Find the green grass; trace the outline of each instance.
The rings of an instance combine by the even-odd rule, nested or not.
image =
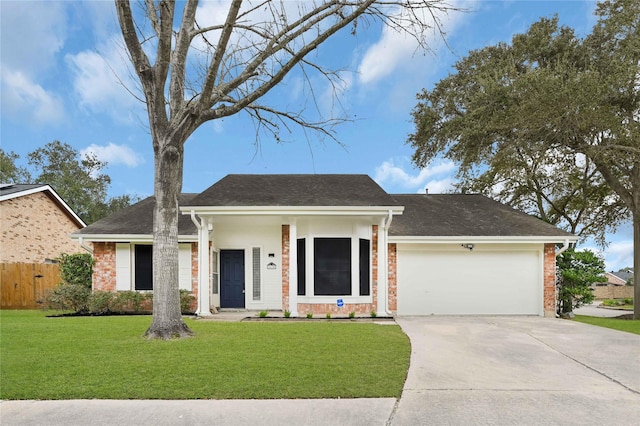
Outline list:
[[[150,341],[141,337],[151,321],[150,316],[112,317],[80,317],[48,318],[40,311],[0,311],[0,399],[227,399],[399,397],[409,366],[410,342],[398,326],[361,323],[248,322],[231,323],[185,320],[196,335],[192,338],[169,341]]]
[[[605,318],[588,316],[576,315],[574,320],[580,322],[627,332],[640,335],[640,320],[621,319],[613,318]]]

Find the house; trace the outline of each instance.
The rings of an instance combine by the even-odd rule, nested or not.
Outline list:
[[[198,315],[209,315],[218,308],[287,310],[293,315],[358,312],[385,315],[478,314],[555,315],[555,267],[556,245],[566,247],[578,238],[541,221],[480,195],[393,195],[386,192],[367,175],[228,175],[199,194],[183,194],[180,200],[179,245],[179,288],[192,290],[197,299]],[[73,237],[93,244],[95,261],[93,282],[94,290],[152,290],[151,271],[152,214],[154,198],[148,199],[80,230]]]
[[[627,282],[633,282],[633,269],[624,269],[617,272],[606,272],[605,275],[608,281],[600,283],[595,283],[592,287],[594,291],[594,298],[597,300],[606,299],[629,298],[633,298],[633,285],[627,285]]]
[[[606,285],[622,286],[626,285],[626,280],[623,279],[617,275],[613,271],[611,272],[607,272],[606,271],[605,276],[607,280],[606,282],[598,283],[596,283],[596,286],[608,286]]]
[[[82,246],[68,236],[87,226],[82,220],[50,186],[45,184],[1,184],[0,191],[0,263],[41,263],[58,258],[63,253],[74,253],[83,252]]]

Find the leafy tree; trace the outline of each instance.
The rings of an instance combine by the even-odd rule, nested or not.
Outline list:
[[[181,18],[176,16],[176,2],[171,0],[147,1],[143,3],[143,13],[133,16],[130,0],[115,0],[120,28],[146,103],[155,161],[154,190],[155,199],[153,253],[154,299],[153,321],[145,336],[152,338],[167,338],[191,335],[190,331],[180,317],[178,282],[178,246],[177,242],[178,198],[182,184],[185,142],[198,127],[207,122],[245,112],[255,120],[258,128],[271,134],[278,140],[280,128],[295,124],[333,138],[330,126],[341,120],[309,120],[299,111],[284,110],[268,104],[265,96],[293,70],[297,69],[310,86],[314,73],[327,78],[333,84],[337,83],[338,73],[308,59],[308,55],[333,35],[348,26],[354,35],[362,27],[358,24],[378,20],[388,27],[415,37],[425,47],[427,30],[439,25],[436,13],[450,9],[442,0],[322,0],[297,2],[268,0],[255,2],[231,0],[221,22],[212,26],[200,26],[196,19],[198,0],[188,0],[181,4]]]
[[[4,184],[13,183],[15,184],[20,183],[27,183],[31,180],[29,172],[23,167],[16,166],[16,162],[19,158],[18,155],[11,151],[7,153],[2,149],[0,147],[0,183],[6,183]]]
[[[566,314],[573,311],[573,309],[592,302],[594,298],[593,291],[591,285],[598,282],[606,282],[604,260],[589,250],[577,251],[574,249],[569,249],[561,253],[557,258],[558,280],[558,314]]]
[[[110,177],[102,172],[107,164],[98,160],[96,156],[92,155],[81,157],[78,151],[70,145],[56,140],[28,154],[28,161],[38,174],[35,178],[36,182],[50,184],[55,190],[86,223],[91,223],[137,201],[137,196],[125,195],[107,199],[107,189],[111,182]]]
[[[603,243],[604,233],[631,217],[634,228],[634,269],[640,268],[640,99],[639,93],[640,33],[640,2],[632,0],[599,2],[596,13],[599,19],[591,34],[583,39],[578,38],[570,28],[558,25],[558,18],[542,19],[532,25],[526,33],[514,36],[510,44],[502,43],[471,52],[456,64],[454,73],[437,83],[434,89],[418,94],[419,102],[412,113],[416,129],[407,141],[416,149],[412,160],[421,167],[439,155],[455,160],[460,166],[461,189],[483,192],[577,233],[597,236]],[[640,318],[640,307],[636,307],[633,317]],[[640,297],[640,285],[634,291],[636,298]]]

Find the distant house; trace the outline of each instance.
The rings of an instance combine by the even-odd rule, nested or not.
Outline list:
[[[192,291],[197,298],[197,314],[205,316],[219,308],[285,310],[297,315],[353,312],[379,315],[486,314],[555,316],[555,258],[557,245],[567,247],[578,238],[542,221],[480,195],[389,195],[367,175],[229,175],[199,194],[181,194],[178,232],[179,250],[179,287]],[[151,197],[77,231],[73,238],[93,243],[95,261],[93,283],[94,290],[119,291],[134,290],[153,291],[152,268],[152,216],[155,200]]]
[[[627,269],[622,269],[616,272],[611,271],[611,275],[617,279],[623,281],[625,285],[630,282],[631,283],[635,282],[634,281],[634,273],[633,269],[629,268],[625,268]]]
[[[621,286],[626,285],[626,281],[615,274],[615,273],[611,272],[607,272],[606,271],[605,276],[607,279],[607,281],[602,283],[597,283],[596,285],[600,286],[611,285]]]
[[[2,184],[0,188],[0,263],[43,263],[57,258],[62,253],[75,253],[84,251],[80,244],[70,238],[70,234],[77,232],[87,225],[48,184]]]

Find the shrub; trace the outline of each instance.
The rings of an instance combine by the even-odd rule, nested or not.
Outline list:
[[[47,294],[44,301],[44,306],[49,309],[59,310],[63,311],[70,310],[79,313],[85,313],[89,312],[89,299],[91,295],[91,289],[84,286],[64,283],[60,283]]]
[[[115,304],[116,309],[121,312],[132,312],[139,313],[142,309],[142,305],[144,301],[148,300],[150,295],[145,293],[144,294],[137,291],[123,291],[117,293]]]
[[[348,316],[350,317],[348,318],[354,318],[355,316],[355,312],[349,312]]]
[[[377,314],[375,310],[372,310],[370,314],[372,318],[376,318],[377,316]]]
[[[67,254],[63,253],[59,259],[60,274],[63,282],[72,285],[80,285],[90,289],[92,285],[92,270],[94,261],[91,254],[87,253],[71,254]]]
[[[291,312],[287,310],[284,311],[284,316],[285,318],[289,318],[291,314]]]
[[[260,318],[266,318],[268,314],[268,311],[266,310],[264,310],[259,313]]]
[[[91,255],[87,253],[75,254],[65,254],[63,253],[59,259],[60,274],[63,282],[59,284],[52,290],[48,293],[43,302],[46,308],[57,310],[71,310],[77,313],[87,313],[90,309],[89,305],[91,293],[93,260]]]
[[[326,318],[329,319],[331,318],[331,314],[329,311],[326,315]]]
[[[182,314],[191,314],[194,312],[193,305],[196,299],[195,298],[190,291],[186,290],[180,290],[180,306]]]
[[[313,317],[313,313],[311,312],[310,312],[306,314],[306,317],[310,319]]]
[[[117,294],[111,292],[103,291],[94,291],[89,298],[89,312],[97,314],[106,314],[117,311],[121,311],[121,308],[117,305],[118,299]]]

